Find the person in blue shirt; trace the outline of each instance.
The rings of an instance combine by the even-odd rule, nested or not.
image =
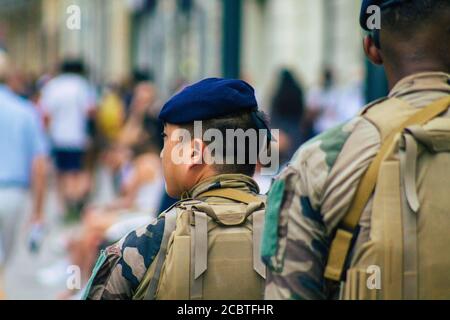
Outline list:
[[[44,130],[36,111],[33,105],[10,90],[5,83],[8,74],[7,69],[8,64],[5,54],[0,54],[0,250],[3,254],[3,261],[6,263],[13,247],[13,242],[27,202],[31,190],[32,206],[31,220],[29,224],[32,230],[39,229],[43,221],[43,206],[45,191],[47,183],[47,161],[48,149]]]

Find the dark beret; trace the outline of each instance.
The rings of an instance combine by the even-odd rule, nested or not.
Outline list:
[[[381,10],[382,10],[393,7],[402,4],[410,0],[363,0],[362,3],[360,17],[360,24],[362,28],[368,31],[370,31],[367,27],[367,23],[366,23],[368,19],[372,13],[367,13],[367,10],[370,6],[375,5],[379,6]]]
[[[163,107],[159,115],[159,119],[165,122],[173,124],[181,124],[221,117],[241,111],[255,111],[258,107],[253,88],[247,83],[241,80],[213,78],[208,78],[187,87],[170,99]]]

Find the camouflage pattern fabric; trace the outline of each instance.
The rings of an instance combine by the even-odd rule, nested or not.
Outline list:
[[[301,147],[294,156],[288,167],[281,173],[272,186],[268,198],[262,250],[262,258],[268,268],[265,295],[266,299],[332,299],[338,297],[339,291],[336,285],[327,282],[323,277],[331,241],[337,226],[348,211],[361,178],[380,148],[381,140],[379,131],[372,123],[359,115],[348,122],[318,136]],[[418,108],[424,107],[436,100],[450,94],[450,74],[438,73],[419,73],[404,79],[395,86],[387,99],[397,97]],[[364,210],[359,225],[360,229],[355,248],[367,241],[370,228],[371,199]],[[376,102],[372,107],[376,109]]]
[[[104,260],[99,269],[93,274],[90,285],[87,289],[86,299],[106,300],[131,299],[133,291],[137,288],[142,278],[158,253],[164,229],[164,219],[159,219],[150,224],[132,232],[127,235],[117,243],[107,248],[100,256],[99,261]]]
[[[107,248],[100,256],[97,262],[85,291],[84,298],[90,300],[108,300],[131,299],[143,278],[147,270],[152,264],[159,251],[164,231],[164,218],[160,217],[154,222],[131,232],[117,243]],[[259,187],[253,179],[244,175],[236,174],[225,174],[206,179],[200,183],[191,190],[183,195],[182,200],[177,204],[181,204],[189,199],[196,199],[200,194],[210,190],[224,188],[232,188],[255,194],[259,194]],[[216,200],[213,196],[208,198],[201,198],[207,202]],[[224,199],[219,200],[223,202],[233,202],[232,200]]]

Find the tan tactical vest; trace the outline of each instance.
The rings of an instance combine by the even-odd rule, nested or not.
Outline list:
[[[265,200],[261,198],[236,189],[216,189],[202,194],[197,198],[212,197],[220,200],[214,201],[187,200],[181,202],[164,214],[165,222],[165,228],[160,250],[132,299],[166,299],[175,300],[202,299],[206,300],[221,299],[257,300],[263,298],[265,271],[265,267],[260,258],[260,244],[264,218]],[[220,201],[221,198],[230,199],[238,202],[229,202]]]
[[[381,131],[382,147],[361,181],[351,208],[337,232],[331,247],[325,277],[331,280],[338,281],[342,280],[342,275],[346,272],[345,285],[341,289],[342,299],[450,299],[450,114],[443,115],[450,107],[450,98],[448,96],[423,109],[417,109],[396,98],[388,100],[367,111],[363,116],[374,124]],[[370,240],[356,249],[350,261],[346,260],[352,244],[360,216],[369,199],[373,194],[373,203],[370,225]]]

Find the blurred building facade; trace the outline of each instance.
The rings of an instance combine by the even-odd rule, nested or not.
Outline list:
[[[0,0],[0,41],[7,49],[15,65],[21,69],[37,74],[54,70],[63,57],[81,57],[88,64],[91,77],[96,81],[116,81],[126,75],[129,69],[129,52],[128,48],[129,36],[129,18],[124,1],[88,0]],[[75,4],[80,10],[80,29],[68,27],[68,20],[75,14],[69,8]]]
[[[345,85],[362,79],[364,68],[361,33],[358,21],[360,2],[351,0],[255,0],[244,0],[244,30],[242,56],[242,72],[254,82],[257,88],[261,88],[265,94],[261,97],[264,101],[268,100],[267,94],[271,93],[278,70],[282,67],[286,67],[294,71],[303,84],[308,87],[317,84],[320,80],[321,71],[326,66],[330,66],[336,73],[338,84]]]
[[[0,0],[0,43],[4,43],[18,66],[36,73],[54,69],[58,61],[64,56],[81,56],[87,62],[92,79],[100,83],[119,81],[127,77],[133,68],[153,69],[156,81],[166,97],[181,81],[192,81],[209,76],[221,76],[224,72],[224,55],[229,54],[225,49],[224,30],[228,26],[239,28],[238,60],[235,64],[241,67],[239,76],[253,83],[258,90],[261,99],[266,102],[278,70],[282,67],[288,67],[297,73],[304,84],[310,86],[318,83],[323,66],[330,66],[336,71],[338,83],[345,84],[362,79],[365,68],[361,43],[361,32],[358,25],[359,1],[350,0],[135,0]],[[73,30],[67,27],[68,7],[75,4],[80,8],[81,28]],[[240,11],[237,17],[223,14],[227,2],[235,2]],[[240,20],[241,24],[236,25],[236,18]]]
[[[221,1],[213,0],[166,0],[162,1],[150,0],[128,0],[127,4],[131,14],[131,66],[136,69],[149,69],[153,71],[154,79],[165,95],[170,94],[180,84],[187,81],[192,81],[210,76],[221,76],[220,66],[221,48]]]

